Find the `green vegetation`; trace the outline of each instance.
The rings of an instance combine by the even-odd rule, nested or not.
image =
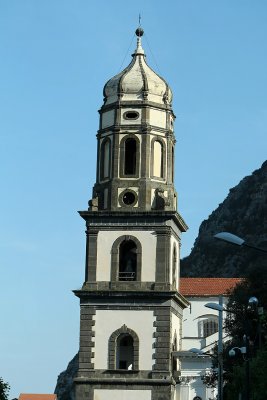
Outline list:
[[[9,384],[5,382],[4,381],[0,376],[0,400],[8,400],[8,395],[10,388]]]
[[[267,266],[259,266],[256,268],[251,268],[248,272],[247,278],[239,285],[235,289],[229,296],[229,302],[227,308],[233,313],[229,313],[226,322],[226,329],[233,340],[229,343],[225,352],[225,379],[226,383],[225,388],[225,400],[236,400],[239,393],[246,391],[249,384],[251,400],[266,400],[267,386],[267,318]],[[249,353],[244,355],[240,354],[232,359],[228,355],[229,350],[235,346],[240,347],[245,346],[244,339],[244,334],[248,336],[249,349]],[[253,296],[257,297],[259,301],[258,307],[262,307],[260,314],[258,308],[248,308],[248,300]]]

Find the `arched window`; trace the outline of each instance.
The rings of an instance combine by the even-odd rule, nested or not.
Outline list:
[[[135,139],[133,138],[127,138],[125,142],[124,164],[124,175],[135,175],[136,173],[136,160],[137,144]]]
[[[139,370],[139,339],[136,333],[125,325],[124,325],[112,333],[109,339],[108,354],[108,368],[110,369]]]
[[[217,321],[213,319],[209,319],[205,321],[203,321],[203,336],[206,337],[207,337],[217,332],[218,332],[218,321]]]
[[[131,235],[123,235],[116,239],[114,243],[111,250],[111,282],[122,281],[141,281],[142,246],[139,240],[135,237]]]
[[[119,250],[119,280],[122,281],[131,281],[136,280],[137,260],[137,247],[135,243],[131,240],[124,240],[121,244]]]
[[[151,176],[152,178],[161,180],[166,178],[166,146],[164,141],[159,137],[154,137],[151,142]]]
[[[134,354],[133,339],[131,335],[126,333],[122,333],[117,339],[116,348],[116,369],[126,369],[128,370],[133,369],[133,362]]]
[[[119,157],[120,167],[120,177],[139,177],[140,159],[140,142],[138,137],[132,134],[128,134],[121,139],[120,144],[120,153]]]
[[[157,140],[155,141],[154,142],[153,163],[153,176],[163,178],[163,146],[161,142]]]
[[[176,288],[177,284],[177,257],[176,248],[175,245],[173,249],[172,266],[172,283],[175,288]]]
[[[218,317],[214,315],[206,315],[199,318],[198,326],[199,332],[199,337],[207,337],[217,332],[218,332]]]
[[[175,331],[172,347],[172,351],[176,351],[178,350],[177,337],[176,331]],[[178,358],[174,357],[172,359],[172,369],[173,371],[177,371],[178,367],[177,359]]]
[[[110,174],[110,158],[111,143],[109,138],[108,138],[104,140],[101,145],[101,159],[100,166],[101,164],[100,173],[101,179],[109,178]]]

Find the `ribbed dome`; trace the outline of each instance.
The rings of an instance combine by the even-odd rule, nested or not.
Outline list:
[[[166,81],[154,72],[147,64],[145,58],[145,54],[141,44],[140,32],[137,29],[136,33],[138,37],[137,40],[137,47],[134,53],[132,62],[121,72],[109,80],[104,87],[105,105],[113,103],[120,99],[123,101],[146,100],[157,103],[164,104],[170,104],[172,100],[172,93]]]

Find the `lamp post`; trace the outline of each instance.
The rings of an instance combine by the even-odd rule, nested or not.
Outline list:
[[[235,245],[248,247],[261,252],[266,253],[267,253],[267,249],[264,249],[260,247],[258,247],[252,244],[247,243],[245,240],[231,233],[227,232],[221,232],[214,235],[215,238],[221,240]]]
[[[209,303],[205,304],[205,307],[218,311],[218,363],[218,398],[219,400],[223,400],[223,313],[224,309],[223,304],[223,298],[220,294],[219,299],[219,303]]]

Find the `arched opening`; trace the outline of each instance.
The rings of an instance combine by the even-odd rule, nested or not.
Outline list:
[[[199,318],[198,326],[199,332],[199,337],[204,337],[204,338],[214,334],[218,332],[218,317],[214,315],[206,315]]]
[[[153,176],[163,178],[163,146],[161,142],[157,140],[154,143],[154,151],[153,158],[154,156],[153,165],[154,169],[153,172]]]
[[[133,369],[134,353],[134,343],[133,339],[131,335],[126,333],[122,333],[124,334],[119,335],[117,339],[116,348],[116,369],[126,369],[128,370]]]
[[[172,167],[171,173],[171,178],[173,183],[174,181],[174,147],[172,147],[172,160],[171,169]]]
[[[101,174],[101,179],[109,178],[110,174],[110,150],[111,148],[110,143],[110,139],[106,139],[102,142],[101,149],[101,171],[100,176]]]
[[[108,368],[112,370],[116,369],[135,370],[139,370],[139,339],[136,333],[125,325],[124,325],[112,333],[109,339],[108,352]]]
[[[124,240],[121,244],[119,250],[119,280],[122,281],[132,281],[136,280],[137,262],[137,247],[133,240]]]
[[[172,346],[172,351],[177,351],[178,349],[177,338],[176,331],[175,333]],[[177,359],[178,358],[174,357],[172,359],[172,369],[173,371],[177,371],[178,367]]]
[[[209,319],[205,321],[203,321],[203,336],[206,337],[207,337],[217,332],[218,332],[218,321],[217,321],[213,319]]]
[[[177,255],[176,248],[175,245],[173,249],[172,266],[172,283],[175,288],[176,288],[177,284]]]
[[[135,175],[136,173],[136,159],[137,145],[136,140],[132,138],[128,138],[125,142],[124,162],[124,175]]]

